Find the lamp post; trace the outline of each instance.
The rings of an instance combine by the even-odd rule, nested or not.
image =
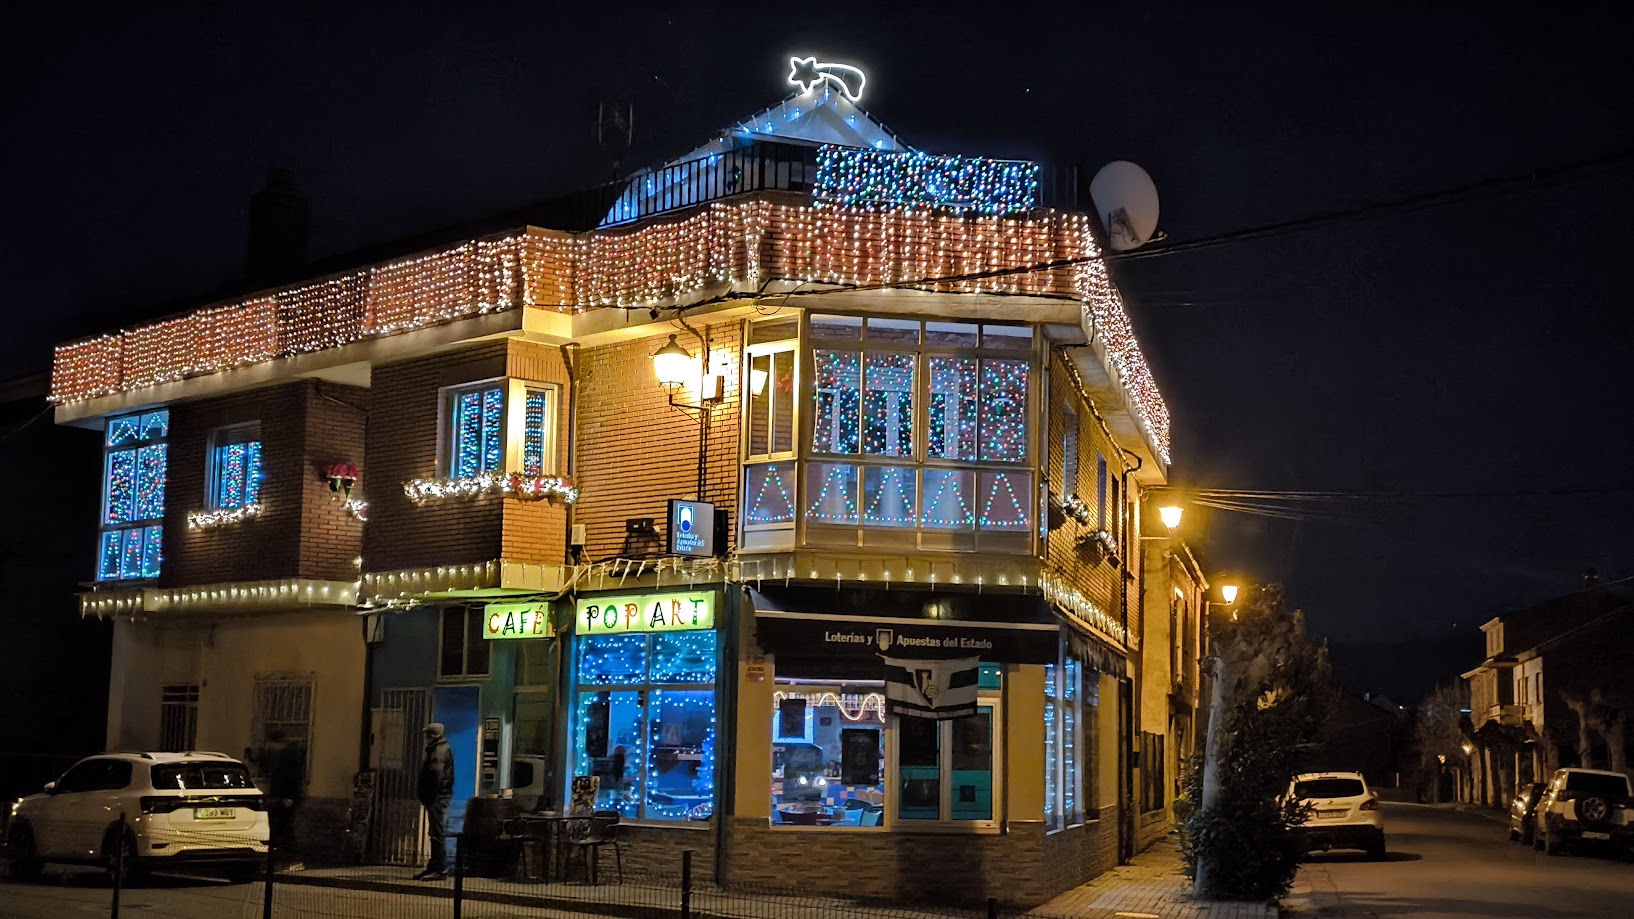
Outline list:
[[[687,349],[678,343],[676,334],[671,333],[668,342],[651,355],[656,378],[667,395],[669,405],[674,409],[697,413],[699,422],[699,435],[696,500],[703,501],[705,478],[708,426],[711,408],[724,399],[723,382],[719,375],[710,374]],[[676,393],[694,378],[699,382],[699,403],[692,404],[676,400]],[[706,362],[708,354],[708,340],[682,320],[682,326],[699,338]]]

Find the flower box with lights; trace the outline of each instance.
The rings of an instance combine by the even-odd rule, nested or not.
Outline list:
[[[357,465],[348,463],[337,463],[324,466],[323,475],[329,484],[331,492],[338,495],[343,492],[349,500],[353,489],[361,477],[360,470]]]
[[[580,491],[569,478],[558,476],[537,476],[520,473],[485,473],[465,478],[419,479],[404,483],[404,491],[415,503],[452,498],[466,498],[492,494],[529,501],[547,500],[554,504],[569,505],[576,503]]]
[[[1076,493],[1057,500],[1063,513],[1081,525],[1088,525],[1092,515],[1090,508]]]
[[[188,514],[188,529],[206,530],[240,523],[253,519],[259,515],[262,506],[258,503],[250,503],[237,508],[192,512]]]

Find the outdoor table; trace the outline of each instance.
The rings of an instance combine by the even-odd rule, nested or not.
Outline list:
[[[563,844],[562,836],[569,822],[589,820],[589,814],[571,814],[554,811],[544,811],[518,815],[529,836],[541,840],[545,846],[545,881],[559,879],[561,851]]]

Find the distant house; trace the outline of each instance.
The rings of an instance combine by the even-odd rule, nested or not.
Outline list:
[[[1333,712],[1324,730],[1322,749],[1308,758],[1304,768],[1314,771],[1354,771],[1362,773],[1371,787],[1396,787],[1399,783],[1400,769],[1397,757],[1408,721],[1403,710],[1384,696],[1339,690]]]
[[[1579,765],[1624,769],[1629,761],[1625,743],[1607,743],[1603,734],[1614,729],[1609,724],[1596,728],[1618,699],[1634,699],[1634,680],[1625,667],[1634,646],[1634,602],[1607,588],[1591,585],[1585,590],[1533,607],[1496,616],[1481,627],[1487,638],[1487,658],[1462,676],[1470,687],[1475,802],[1499,807],[1509,802],[1517,786],[1543,780],[1557,767]],[[1581,708],[1589,721],[1585,724],[1574,709]]]

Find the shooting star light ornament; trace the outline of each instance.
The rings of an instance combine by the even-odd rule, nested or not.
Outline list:
[[[825,81],[833,83],[850,102],[859,102],[866,80],[863,71],[851,65],[829,62],[819,62],[813,57],[790,57],[791,71],[787,82],[800,87],[806,93]]]

